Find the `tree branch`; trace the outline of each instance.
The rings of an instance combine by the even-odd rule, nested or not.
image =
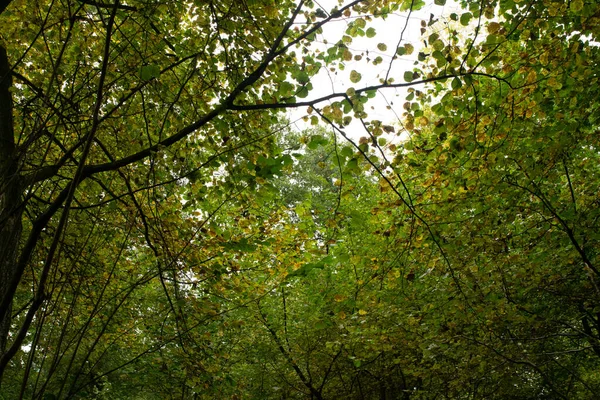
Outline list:
[[[93,123],[89,133],[81,156],[79,165],[72,181],[67,187],[65,206],[46,257],[43,270],[39,281],[38,288],[34,296],[34,300],[16,337],[8,351],[0,359],[0,375],[1,377],[7,364],[21,347],[35,314],[46,298],[45,286],[63,230],[67,224],[70,205],[74,197],[77,186],[81,182],[84,177],[83,173],[86,158],[89,153],[93,139],[98,128],[99,115],[103,100],[104,83],[108,70],[110,47],[112,35],[117,8],[115,7],[112,11],[108,24],[106,34],[102,68],[98,85],[96,101],[92,118]],[[16,289],[13,282],[12,292],[5,293],[2,305],[2,311],[6,312]],[[17,275],[21,276],[22,272],[18,270]],[[6,310],[4,310],[4,305],[8,302]]]
[[[122,10],[133,11],[138,11],[137,7],[120,4],[117,2],[116,4],[112,4],[100,2],[98,2],[91,0],[78,0],[82,3],[100,8],[114,9],[114,8]]]

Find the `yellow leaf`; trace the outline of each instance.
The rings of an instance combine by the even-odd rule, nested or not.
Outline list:
[[[570,4],[570,9],[575,12],[578,12],[582,10],[584,5],[583,2],[583,0],[572,0]]]
[[[491,34],[493,34],[500,30],[500,24],[497,22],[490,22],[487,27],[488,32]]]
[[[358,83],[361,79],[361,74],[354,70],[352,70],[350,74],[350,81],[353,83]]]

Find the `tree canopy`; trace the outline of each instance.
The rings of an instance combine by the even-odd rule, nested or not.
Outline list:
[[[166,1],[162,0],[5,0],[0,2],[0,395],[0,399],[588,399],[600,392],[600,147],[599,122],[600,4],[590,0],[433,0],[341,0],[337,1],[285,0]],[[305,111],[303,129],[295,130],[285,110]]]

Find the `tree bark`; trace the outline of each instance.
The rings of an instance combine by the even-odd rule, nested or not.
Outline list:
[[[15,144],[12,111],[12,98],[10,90],[12,85],[11,70],[7,55],[6,50],[0,46],[0,299],[4,299],[10,282],[13,280],[16,267],[16,260],[22,228],[21,221],[22,214],[21,201],[21,184],[19,176],[17,149]],[[11,306],[0,317],[0,356],[4,354],[7,347],[11,320]]]

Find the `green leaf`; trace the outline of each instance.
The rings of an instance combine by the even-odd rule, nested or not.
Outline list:
[[[358,160],[356,158],[352,158],[351,160],[350,158],[346,164],[346,168],[351,171],[358,172],[359,172],[358,164]]]
[[[335,259],[331,256],[327,256],[319,261],[312,263],[307,263],[298,269],[289,273],[287,276],[288,278],[293,277],[306,277],[310,273],[315,270],[322,270],[326,267],[324,266],[331,265]]]
[[[376,31],[373,27],[369,27],[366,31],[366,34],[367,38],[372,38],[376,35]]]
[[[361,80],[362,76],[360,73],[354,70],[352,70],[350,74],[350,81],[353,83],[357,83]]]
[[[328,325],[327,324],[324,320],[318,320],[315,325],[315,329],[319,330],[323,330],[323,329],[327,328]]]
[[[295,95],[300,98],[305,98],[308,96],[309,92],[306,86],[302,86]]]
[[[340,151],[340,155],[346,158],[352,157],[354,153],[354,151],[352,147],[348,146],[344,146]]]
[[[460,79],[457,77],[455,77],[452,81],[451,86],[453,90],[456,90],[461,88],[462,87],[462,83]]]
[[[463,13],[460,17],[460,21],[461,25],[466,26],[468,25],[472,17],[472,14],[470,13]]]
[[[309,77],[308,73],[305,71],[299,71],[295,78],[299,83],[304,84],[308,82],[310,78]]]
[[[256,245],[249,242],[247,238],[244,238],[240,240],[227,243],[224,243],[223,246],[225,249],[243,252],[247,253],[252,252],[253,252],[257,249]]]
[[[439,51],[443,50],[445,47],[445,45],[443,41],[439,39],[435,41],[430,45],[435,49],[433,50]]]
[[[413,80],[413,72],[411,71],[405,71],[403,77],[406,82],[412,82]]]
[[[150,65],[146,65],[141,67],[139,73],[140,78],[144,81],[148,81],[152,79],[157,78],[160,74],[160,67],[157,65],[154,64]]]
[[[307,145],[309,148],[314,150],[320,146],[326,145],[329,142],[326,138],[321,135],[313,135],[310,141]]]

